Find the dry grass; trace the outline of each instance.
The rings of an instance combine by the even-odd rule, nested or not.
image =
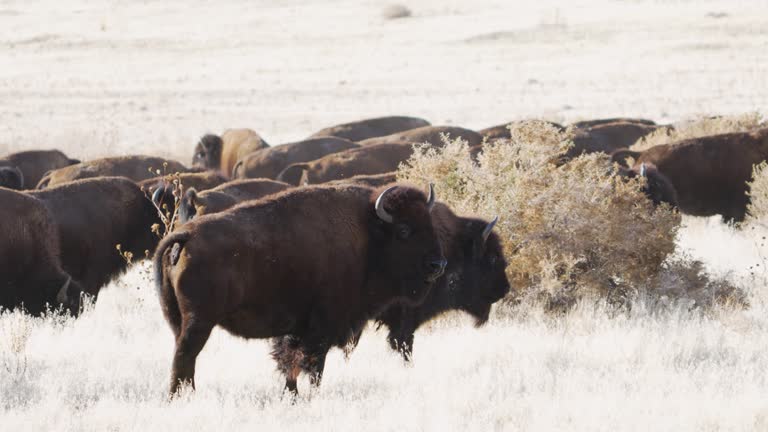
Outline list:
[[[768,163],[764,162],[755,166],[753,172],[753,180],[749,185],[749,189],[750,203],[747,210],[748,211],[747,224],[759,225],[763,227],[768,227]]]
[[[551,163],[572,144],[563,133],[542,122],[532,121],[511,126],[512,139],[487,145],[476,164],[470,159],[465,142],[451,141],[442,149],[421,147],[407,164],[401,167],[399,179],[416,183],[433,181],[441,198],[459,212],[487,216],[500,215],[499,229],[509,263],[508,274],[517,290],[515,299],[532,298],[552,309],[563,310],[583,298],[601,299],[611,304],[628,306],[635,297],[650,295],[671,300],[685,299],[698,306],[711,305],[713,297],[720,299],[735,293],[736,289],[724,282],[709,280],[698,262],[676,255],[675,239],[680,225],[680,215],[665,205],[654,207],[641,190],[643,180],[617,177],[608,157],[594,154],[580,157],[559,168]]]
[[[738,115],[701,117],[675,124],[672,128],[661,128],[641,139],[630,148],[639,151],[658,145],[666,144],[688,139],[733,132],[746,132],[761,128],[768,127],[768,121],[758,111],[754,111]]]

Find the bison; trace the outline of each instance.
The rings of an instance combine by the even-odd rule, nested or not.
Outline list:
[[[138,260],[144,258],[155,249],[159,239],[152,231],[152,226],[160,223],[159,215],[155,207],[136,184],[125,178],[117,177],[102,177],[75,181],[43,190],[27,192],[46,206],[52,214],[58,234],[57,238],[60,245],[62,266],[71,276],[82,284],[84,292],[96,297],[100,289],[127,268],[126,253]],[[115,249],[120,245],[120,251]]]
[[[229,180],[217,172],[209,171],[182,173],[177,175],[156,177],[138,182],[139,187],[144,191],[147,196],[153,197],[153,201],[163,213],[174,210],[184,192],[189,189],[194,188],[198,191],[208,190],[216,187],[228,181]]]
[[[296,186],[303,184],[316,184],[336,180],[344,179],[363,174],[371,175],[391,172],[397,170],[399,165],[410,158],[413,152],[413,146],[409,144],[391,143],[366,146],[329,155],[311,162],[288,165],[277,177],[277,180]]]
[[[510,284],[505,271],[507,266],[500,238],[492,231],[499,218],[489,222],[476,218],[456,216],[445,204],[436,203],[432,215],[433,223],[448,263],[444,274],[438,279],[422,304],[417,306],[393,305],[377,317],[378,324],[389,328],[388,341],[392,349],[400,352],[405,361],[410,361],[413,351],[414,333],[423,324],[443,313],[452,310],[464,311],[474,317],[476,326],[480,326],[488,320],[492,305],[507,295],[510,289]]]
[[[678,205],[681,212],[696,216],[709,216],[720,214],[725,221],[740,222],[744,220],[749,199],[747,182],[751,180],[753,167],[768,158],[768,128],[750,132],[730,133],[690,139],[653,147],[641,152],[636,152],[626,149],[617,151],[612,154],[613,161],[626,165],[625,158],[632,156],[635,160],[635,167],[645,164],[652,164],[670,180],[677,193]]]
[[[157,157],[136,155],[138,156],[129,156],[111,157],[93,160],[50,171],[43,177],[37,185],[37,189],[42,189],[78,180],[97,177],[125,177],[136,182],[155,177],[161,174],[166,174],[189,171],[180,163],[175,161]]]
[[[203,136],[195,147],[192,166],[198,168],[218,171],[230,178],[236,162],[250,153],[270,147],[268,143],[252,129],[228,129],[220,136],[210,134]]]
[[[286,379],[286,389],[297,395],[296,380],[301,371],[308,372],[313,386],[320,384],[327,352],[333,346],[344,347],[369,319],[376,317],[387,307],[399,301],[417,304],[423,300],[435,280],[441,276],[446,264],[429,214],[436,200],[430,185],[430,197],[413,188],[397,185],[380,192],[369,188],[353,186],[330,187],[322,186],[294,189],[257,201],[247,202],[226,211],[192,220],[172,233],[162,241],[155,256],[156,281],[163,313],[175,336],[176,346],[173,362],[170,389],[172,396],[184,382],[194,386],[195,363],[213,328],[218,325],[232,334],[246,338],[268,338],[286,336],[275,348],[273,355]]]
[[[339,180],[330,181],[325,184],[329,185],[342,185],[347,184],[365,186],[376,188],[396,182],[397,179],[396,172],[388,172],[388,173],[369,175],[359,175]]]
[[[479,134],[489,142],[498,139],[510,139],[511,137],[509,125],[512,125],[531,121],[533,120],[518,120],[491,127],[478,131]],[[561,125],[554,122],[543,120],[534,120],[538,122],[550,125],[559,131],[563,131],[566,129]]]
[[[628,123],[644,125],[650,126],[654,126],[657,124],[654,121],[640,118],[620,117],[612,118],[586,120],[574,122],[570,125],[571,127],[583,129],[606,124],[615,123]]]
[[[358,147],[360,146],[346,139],[331,137],[309,139],[294,143],[284,144],[260,150],[249,154],[238,161],[233,169],[232,178],[236,179],[255,178],[262,178],[275,179],[288,165],[315,160],[327,155]]]
[[[474,131],[459,127],[443,126],[426,126],[410,130],[385,136],[370,138],[359,142],[360,145],[365,146],[395,143],[422,143],[426,142],[439,147],[444,144],[442,137],[444,135],[448,135],[450,139],[462,138],[463,140],[467,141],[469,146],[480,145],[484,139],[481,135]]]
[[[13,189],[33,189],[47,172],[57,169],[80,163],[80,161],[68,158],[64,153],[58,150],[35,150],[33,151],[25,151],[8,155],[0,160],[0,187],[7,187]]]
[[[638,123],[622,122],[614,122],[612,123],[606,123],[588,127],[574,129],[574,134],[572,138],[574,145],[566,154],[566,159],[571,159],[580,155],[601,152],[609,154],[618,149],[628,147],[635,143],[641,138],[657,130],[659,126]]]
[[[56,225],[51,213],[42,202],[21,192],[0,188],[0,217],[3,221],[0,225],[0,291],[0,308],[11,309],[22,306],[29,314],[40,315],[49,307],[54,308],[61,307],[75,316],[79,311],[82,286],[62,269]]]
[[[656,166],[650,163],[643,163],[630,169],[619,165],[617,173],[619,176],[627,178],[644,177],[646,180],[642,188],[643,193],[657,206],[662,203],[666,203],[674,208],[678,207],[677,193],[669,178],[659,171]]]
[[[372,118],[338,125],[323,129],[310,136],[310,138],[327,137],[337,137],[346,139],[352,141],[360,141],[371,138],[389,135],[405,131],[431,125],[425,119],[402,116],[388,116],[386,117]]]
[[[258,199],[290,188],[291,186],[285,183],[266,179],[235,180],[207,191],[199,192],[193,188],[186,191],[179,205],[179,223],[185,223],[191,219],[208,214],[215,213],[225,210],[245,201]]]

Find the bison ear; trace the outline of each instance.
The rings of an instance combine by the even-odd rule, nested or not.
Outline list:
[[[196,189],[194,188],[190,188],[186,191],[185,196],[187,201],[190,206],[195,206],[196,203],[198,199],[198,195]]]
[[[23,174],[20,169],[14,166],[10,166],[6,167],[0,167],[0,186],[16,190],[20,190],[24,188],[24,178]]]

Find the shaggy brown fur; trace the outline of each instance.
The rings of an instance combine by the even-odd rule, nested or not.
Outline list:
[[[150,201],[136,184],[125,178],[111,177],[102,177],[72,182],[40,191],[27,192],[42,202],[50,211],[57,227],[63,268],[82,284],[84,291],[96,297],[99,290],[127,268],[126,261],[115,247],[121,244],[121,252],[131,252],[134,262],[146,258],[146,251],[153,252],[159,240],[151,230],[152,225],[160,223],[159,215]]]
[[[753,166],[768,158],[768,128],[748,133],[731,133],[691,139],[653,147],[641,152],[633,152],[626,150],[616,151],[612,156],[614,160],[621,163],[627,156],[634,156],[636,169],[643,163],[653,164],[670,180],[676,191],[680,210],[684,213],[699,216],[722,215],[724,219],[739,222],[744,219],[748,202],[747,189],[747,182],[751,179]]]
[[[40,201],[23,193],[0,187],[0,240],[0,305],[0,309],[11,309],[23,306],[28,313],[38,315],[45,311],[48,306],[54,309],[60,306],[76,315],[79,311],[81,286],[63,270],[59,259],[60,253],[56,225],[50,212]],[[69,282],[65,293],[60,291]]]
[[[396,182],[397,178],[396,172],[391,172],[387,173],[370,175],[359,175],[339,180],[335,180],[325,184],[330,185],[342,185],[346,184],[364,186],[376,188]]]
[[[589,127],[579,128],[575,130],[575,134],[573,138],[574,146],[567,152],[566,157],[569,159],[584,154],[599,152],[603,152],[609,154],[618,149],[631,146],[638,140],[648,134],[655,131],[659,126],[625,122],[614,122],[601,124]]]
[[[505,271],[507,266],[499,236],[492,232],[484,237],[484,230],[489,226],[489,222],[476,218],[460,217],[456,215],[444,204],[438,202],[432,212],[433,223],[448,262],[445,272],[437,281],[423,303],[417,306],[395,305],[389,308],[377,318],[378,322],[389,329],[388,340],[392,349],[399,351],[406,362],[411,359],[415,331],[426,322],[447,311],[458,310],[468,313],[475,318],[476,325],[480,326],[488,320],[491,306],[509,293],[510,285]]]
[[[298,142],[280,145],[264,149],[251,153],[238,161],[233,170],[232,177],[236,179],[257,178],[275,179],[288,165],[315,160],[327,155],[358,147],[360,146],[346,139],[331,137],[316,138]]]
[[[214,188],[228,181],[225,177],[216,172],[210,171],[183,173],[173,177],[178,179],[181,187],[175,184],[170,184],[167,176],[156,177],[139,182],[138,185],[145,193],[149,197],[154,201],[158,208],[163,210],[164,213],[173,211],[176,205],[177,198],[179,201],[186,190],[193,188],[198,191],[202,191]]]
[[[136,182],[144,180],[158,176],[157,170],[162,174],[189,171],[181,163],[171,160],[156,157],[139,155],[137,156],[130,156],[112,157],[88,161],[52,171],[46,174],[37,185],[37,189],[42,189],[82,179],[98,177],[125,177]]]
[[[646,119],[638,118],[630,118],[619,117],[613,118],[598,119],[579,121],[572,123],[570,126],[583,129],[605,124],[614,123],[628,123],[652,126],[657,125],[654,121]]]
[[[426,142],[439,147],[444,144],[442,137],[443,134],[447,134],[451,140],[459,137],[467,141],[469,146],[479,145],[483,140],[483,136],[474,131],[459,127],[443,126],[426,126],[410,130],[385,136],[367,139],[359,142],[360,145],[367,146],[388,143],[422,143]]]
[[[338,125],[323,129],[310,136],[310,138],[325,137],[337,137],[346,139],[352,141],[360,141],[371,138],[384,136],[413,129],[431,125],[425,120],[420,118],[401,116],[389,116],[385,117],[373,118]]]
[[[203,136],[195,148],[192,165],[194,167],[218,171],[227,177],[231,179],[233,169],[237,161],[251,153],[269,147],[268,143],[252,129],[228,129],[220,137],[212,134]]]
[[[274,356],[286,377],[286,388],[296,394],[296,378],[301,370],[310,373],[313,384],[319,385],[327,353],[331,346],[344,347],[366,322],[396,301],[422,302],[435,279],[442,274],[445,263],[432,223],[425,195],[416,189],[399,186],[381,199],[382,207],[392,218],[392,223],[384,221],[375,210],[375,203],[382,192],[362,187],[313,187],[294,189],[257,201],[248,202],[223,212],[198,218],[183,225],[162,241],[155,256],[156,278],[163,312],[174,334],[176,347],[172,370],[170,393],[175,394],[182,383],[194,384],[196,358],[216,325],[235,335],[247,338],[291,337],[293,342],[276,346]]]
[[[413,154],[413,146],[409,144],[396,144],[392,143],[366,146],[329,155],[311,162],[290,165],[278,175],[277,179],[295,186],[306,184],[316,184],[353,177],[354,176],[387,173],[397,170],[399,164],[407,160]]]
[[[288,184],[267,179],[248,179],[229,182],[210,190],[199,192],[193,188],[187,190],[182,199],[179,208],[179,222],[184,223],[193,218],[225,210],[245,201],[254,200],[291,188]]]
[[[68,158],[65,154],[57,150],[35,150],[33,151],[26,151],[12,154],[0,159],[0,167],[16,167],[21,174],[21,186],[12,189],[34,189],[46,172],[79,163],[81,161]],[[4,183],[0,175],[0,186],[5,187],[9,187],[18,181],[14,179],[9,183]]]

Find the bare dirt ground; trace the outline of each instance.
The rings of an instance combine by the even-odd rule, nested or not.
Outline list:
[[[194,143],[201,134],[231,127],[252,127],[273,144],[299,139],[329,124],[394,113],[421,116],[434,123],[479,128],[530,116],[562,121],[605,116],[644,116],[666,123],[699,114],[729,114],[768,109],[768,1],[669,1],[598,0],[517,2],[497,0],[413,0],[406,3],[413,16],[395,20],[383,19],[384,1],[216,1],[0,1],[0,153],[55,146],[78,158],[135,153],[160,154],[189,164]],[[0,427],[4,430],[338,430],[765,430],[768,426],[768,288],[749,268],[764,262],[754,233],[738,232],[717,221],[688,218],[678,241],[707,263],[709,271],[730,276],[748,288],[752,308],[706,315],[678,310],[664,312],[636,310],[631,316],[612,318],[598,307],[583,304],[563,318],[534,313],[497,318],[480,330],[453,316],[417,333],[415,365],[406,368],[388,349],[382,333],[369,331],[348,363],[337,350],[330,353],[324,385],[314,396],[292,405],[281,396],[282,385],[263,341],[244,342],[216,330],[199,359],[198,392],[168,405],[165,399],[173,339],[161,316],[147,268],[137,268],[106,289],[95,308],[76,321],[33,320],[16,313],[0,316]]]

